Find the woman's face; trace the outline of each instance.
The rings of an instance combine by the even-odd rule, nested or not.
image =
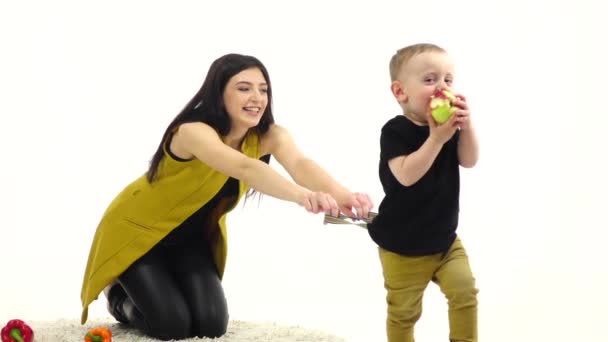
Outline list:
[[[265,110],[268,103],[268,84],[262,73],[258,68],[254,68],[246,69],[235,75],[229,80],[224,90],[223,97],[224,106],[231,120],[232,129],[248,129],[257,126]]]

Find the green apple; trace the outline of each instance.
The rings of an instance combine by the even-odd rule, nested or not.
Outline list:
[[[434,119],[438,124],[442,124],[448,121],[453,114],[457,109],[453,105],[456,100],[455,95],[449,91],[444,89],[439,89],[432,95],[429,106],[431,114]]]

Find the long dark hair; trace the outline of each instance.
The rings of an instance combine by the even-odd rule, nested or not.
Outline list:
[[[157,175],[158,167],[164,155],[163,145],[170,134],[174,133],[175,128],[184,123],[191,122],[203,122],[214,128],[222,137],[229,133],[231,125],[230,119],[223,102],[223,92],[229,80],[235,75],[246,69],[257,68],[262,72],[268,86],[268,104],[262,116],[258,125],[254,128],[260,136],[267,132],[274,119],[272,112],[272,88],[268,72],[264,65],[256,57],[237,54],[227,54],[215,60],[211,65],[200,89],[168,126],[151,161],[146,175],[149,182],[152,183]],[[266,155],[261,158],[264,162],[269,163],[271,155]]]

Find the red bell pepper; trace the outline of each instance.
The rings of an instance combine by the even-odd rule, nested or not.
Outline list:
[[[102,327],[98,327],[98,328],[91,329],[85,336],[84,338],[85,342],[112,342],[112,335],[111,330]]]
[[[14,319],[9,321],[2,329],[0,333],[1,338],[2,342],[32,342],[34,337],[33,329],[27,325],[24,321],[18,319]]]

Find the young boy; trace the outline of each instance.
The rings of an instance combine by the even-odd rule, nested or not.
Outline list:
[[[381,151],[379,173],[385,196],[379,208],[378,216],[368,226],[370,237],[378,244],[387,295],[387,336],[389,342],[414,342],[414,325],[421,315],[423,292],[430,281],[436,282],[447,298],[449,309],[450,341],[477,341],[477,290],[464,247],[456,234],[459,208],[459,167],[473,168],[478,159],[478,145],[465,98],[457,94],[456,110],[446,123],[437,124],[428,110],[431,95],[438,89],[451,90],[454,77],[454,66],[445,50],[433,44],[418,44],[399,49],[390,62],[391,90],[404,112],[390,120],[381,128]]]

